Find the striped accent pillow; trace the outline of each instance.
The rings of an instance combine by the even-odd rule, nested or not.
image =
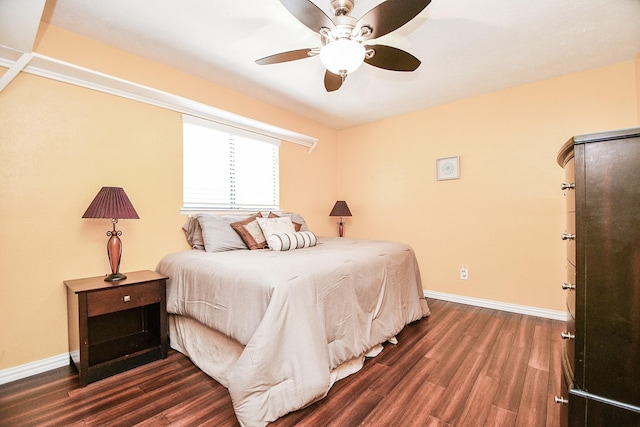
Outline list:
[[[314,233],[310,231],[305,231],[301,232],[272,234],[268,239],[268,246],[273,250],[280,251],[284,251],[315,246],[317,243],[317,239]]]

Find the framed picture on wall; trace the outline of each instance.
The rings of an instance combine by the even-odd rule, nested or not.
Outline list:
[[[459,156],[451,156],[453,157],[448,157],[436,159],[436,174],[437,180],[443,180],[460,179]]]

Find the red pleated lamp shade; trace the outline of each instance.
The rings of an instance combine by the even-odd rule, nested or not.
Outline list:
[[[102,187],[82,217],[83,218],[98,218],[121,219],[140,219],[137,213],[122,187]]]

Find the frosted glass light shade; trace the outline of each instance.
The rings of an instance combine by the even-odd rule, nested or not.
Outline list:
[[[320,59],[324,66],[331,72],[338,75],[342,73],[348,74],[354,72],[363,62],[365,57],[366,51],[365,47],[360,43],[352,40],[344,39],[341,39],[325,44],[320,53]]]

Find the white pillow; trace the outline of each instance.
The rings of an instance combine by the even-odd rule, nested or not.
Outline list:
[[[314,233],[310,231],[304,231],[302,232],[272,234],[268,239],[268,245],[273,250],[284,251],[315,246],[317,243],[317,239]]]
[[[295,233],[295,229],[290,217],[280,217],[276,218],[256,218],[265,237],[268,241],[269,237],[273,234],[288,233]]]

